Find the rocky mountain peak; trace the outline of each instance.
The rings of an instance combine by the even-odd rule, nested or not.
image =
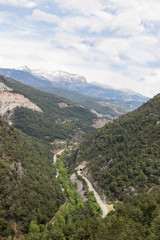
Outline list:
[[[61,70],[53,71],[49,71],[41,69],[32,69],[32,70],[27,67],[28,66],[24,66],[19,68],[19,70],[22,70],[28,72],[37,77],[38,77],[49,80],[49,81],[53,82],[58,81],[62,81],[71,83],[78,82],[87,83],[86,78],[77,74],[71,73],[69,73],[65,71],[59,71]]]

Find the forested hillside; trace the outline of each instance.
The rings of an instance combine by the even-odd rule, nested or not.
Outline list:
[[[14,235],[22,240],[111,240],[146,240],[159,239],[160,199],[159,181],[160,159],[159,161],[160,151],[159,147],[160,141],[160,95],[159,94],[139,109],[120,118],[102,128],[95,131],[82,143],[78,152],[76,148],[73,152],[73,155],[66,151],[64,155],[60,157],[57,163],[59,171],[58,183],[55,177],[56,170],[53,164],[53,156],[50,150],[50,145],[44,142],[41,138],[30,137],[11,126],[0,118],[0,199],[0,238],[5,239],[13,239]],[[68,171],[75,161],[76,154],[78,154],[77,163],[86,160],[88,161],[87,169],[89,174],[87,175],[103,189],[106,196],[109,200],[124,200],[115,202],[115,210],[110,212],[105,219],[99,217],[101,212],[91,192],[87,196],[88,200],[84,204],[76,191],[76,184],[69,183],[69,176]],[[36,98],[30,99],[38,104]],[[64,192],[60,189],[60,184],[63,188]],[[45,108],[41,105],[43,112]]]
[[[22,233],[28,232],[29,226],[31,221],[36,220],[38,224],[45,224],[56,212],[61,204],[65,201],[64,196],[55,177],[55,168],[52,164],[53,156],[48,145],[34,139],[23,134],[18,130],[7,124],[0,116],[0,238]]]
[[[66,224],[60,227],[56,227],[52,225],[45,231],[41,233],[30,234],[24,237],[23,240],[44,240],[48,239],[57,240],[115,240],[159,240],[160,224],[159,226],[160,216],[160,191],[156,191],[149,194],[143,194],[136,197],[130,198],[124,203],[119,204],[116,209],[116,210],[111,212],[104,220],[96,217],[88,217],[85,212],[81,216],[78,212],[75,216],[75,222]]]
[[[38,89],[63,97],[72,101],[80,104],[90,109],[94,110],[104,118],[111,119],[115,118],[129,111],[129,109],[122,107],[112,104],[103,101],[99,101],[96,99],[89,97],[86,96],[76,92],[65,89],[58,88],[54,87],[37,87]]]
[[[0,75],[0,81],[14,90],[12,91],[23,95],[30,100],[35,103],[41,108],[43,112],[32,111],[32,110],[23,107],[15,109],[12,119],[13,121],[13,125],[21,130],[27,134],[38,138],[45,139],[48,141],[52,141],[57,138],[60,139],[75,139],[77,140],[83,138],[88,133],[92,131],[93,129],[92,125],[97,116],[89,111],[89,110],[79,105],[60,97],[53,95],[54,94],[45,93],[33,88],[6,77]]]
[[[107,198],[111,200],[122,200],[127,196],[136,195],[141,192],[148,191],[160,185],[159,175],[160,177],[160,147],[159,149],[160,141],[160,95],[158,95],[138,109],[121,117],[113,122],[96,131],[89,136],[87,140],[82,143],[78,155],[77,162],[86,160],[88,163],[87,168],[88,174],[92,179],[92,181],[99,185],[103,190]]]

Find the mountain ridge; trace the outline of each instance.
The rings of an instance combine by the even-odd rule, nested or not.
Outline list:
[[[8,87],[13,89],[13,93],[22,95],[29,100],[37,105],[43,112],[32,111],[32,110],[23,107],[19,108],[15,108],[13,118],[13,125],[18,128],[23,132],[29,135],[40,138],[44,138],[48,141],[52,141],[57,138],[59,139],[76,138],[77,140],[83,138],[88,132],[93,130],[92,124],[93,124],[95,119],[97,119],[97,116],[89,111],[88,109],[63,98],[59,97],[55,95],[43,92],[31,87],[18,82],[10,78],[5,77],[1,75],[0,78],[0,82],[4,83]]]
[[[48,123],[53,122],[54,118],[49,118],[43,119],[44,113],[51,115],[54,113],[58,114],[60,109],[64,113],[69,115],[62,115],[72,120],[76,117],[71,110],[78,111],[80,121],[65,129],[66,133],[63,139],[67,139],[68,135],[73,127],[77,127],[76,131],[82,127],[82,121],[92,122],[93,117],[87,110],[64,99],[53,95],[44,93],[35,89],[3,76],[0,76],[0,82],[1,90],[5,92],[12,90],[14,94],[23,94],[42,108],[43,113],[38,113],[29,109],[19,108],[15,109],[15,115],[19,120],[19,127],[25,127],[32,118],[34,124],[27,133],[29,136],[9,125],[0,117],[0,193],[0,236],[4,239],[11,239],[16,238],[26,240],[67,239],[83,239],[108,240],[145,239],[150,240],[155,239],[159,239],[160,182],[159,178],[160,166],[160,151],[159,147],[160,141],[160,94],[156,96],[141,107],[134,111],[122,116],[118,119],[91,133],[87,139],[81,144],[80,149],[68,150],[62,158],[64,158],[64,165],[60,159],[59,166],[61,169],[61,175],[60,180],[66,188],[69,197],[65,203],[66,197],[55,177],[56,171],[53,161],[52,149],[50,143],[51,139],[44,139],[51,131],[51,127],[47,132]],[[91,197],[86,208],[84,208],[83,203],[77,201],[75,210],[68,201],[72,201],[73,205],[78,197],[70,190],[67,175],[67,170],[75,164],[77,155],[77,164],[85,159],[88,163],[87,167],[82,170],[85,175],[91,178],[95,186],[104,193],[108,200],[116,200],[113,211],[103,220],[95,216],[91,210],[94,205],[95,200]],[[42,136],[37,136],[29,134],[37,129],[37,134],[41,131],[44,123],[47,127],[43,130],[46,134]],[[56,215],[57,221],[47,225],[45,224]],[[50,110],[50,105],[54,105],[54,111]]]
[[[125,103],[130,101],[130,104],[126,105],[132,110],[142,105],[142,103],[147,101],[149,98],[142,96],[138,94],[133,95],[128,93],[127,92],[112,88],[104,88],[104,87],[93,84],[86,81],[85,77],[74,74],[67,73],[62,71],[52,72],[37,70],[37,74],[35,75],[33,70],[30,69],[25,67],[24,70],[6,69],[0,68],[0,73],[7,76],[11,77],[23,83],[33,86],[52,86],[70,90],[71,91],[75,91],[86,96],[87,96],[98,99],[98,100],[109,101],[114,101],[116,105],[126,107]],[[48,78],[52,79],[52,81],[48,79]],[[53,80],[54,78],[55,80],[54,82]],[[47,78],[45,77],[48,76]]]
[[[90,134],[88,138],[81,145],[77,158],[77,162],[84,161],[88,162],[86,173],[92,180],[96,184],[103,190],[108,199],[117,199],[122,200],[127,196],[137,195],[139,193],[145,191],[149,191],[153,188],[160,185],[159,177],[160,165],[160,161],[159,156],[160,152],[159,145],[160,141],[159,137],[160,131],[160,93],[152,99],[134,111],[120,117],[112,123],[110,123]]]
[[[0,189],[0,238],[4,239],[9,236],[14,236],[14,234],[19,238],[23,232],[23,234],[28,232],[30,222],[34,219],[40,224],[44,224],[55,214],[59,207],[64,201],[64,196],[55,177],[56,173],[56,168],[52,165],[53,157],[50,151],[50,146],[39,140],[28,136],[12,126],[9,126],[7,122],[0,117]]]
[[[82,105],[86,107],[92,111],[90,112],[95,112],[97,116],[103,119],[113,120],[114,119],[123,114],[128,112],[128,109],[122,108],[124,107],[119,107],[115,105],[103,101],[99,101],[96,99],[82,95],[76,92],[75,92],[65,89],[53,87],[37,87],[37,88],[46,92],[52,93],[56,95],[60,96]]]

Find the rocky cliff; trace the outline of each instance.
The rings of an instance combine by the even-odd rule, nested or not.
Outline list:
[[[23,107],[31,109],[35,111],[37,111],[42,112],[42,111],[37,105],[32,102],[27,98],[26,99],[23,95],[15,93],[12,92],[13,89],[9,88],[9,87],[2,83],[0,83],[0,115],[1,115],[5,118],[6,118],[10,125],[11,124],[12,124],[11,118],[13,114],[15,108],[18,107]]]

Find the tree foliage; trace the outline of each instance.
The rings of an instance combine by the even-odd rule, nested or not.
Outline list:
[[[47,141],[52,141],[57,138],[60,139],[74,139],[78,140],[84,137],[88,133],[93,130],[92,123],[93,125],[93,119],[97,118],[95,114],[92,113],[87,109],[81,106],[63,98],[55,95],[43,92],[33,88],[1,75],[0,77],[0,81],[7,85],[9,87],[13,89],[13,92],[21,94],[36,104],[42,109],[43,113],[35,111],[22,107],[16,108],[14,114],[14,126],[22,131],[28,135],[43,139]],[[59,105],[60,103],[64,103],[66,107],[61,108]]]
[[[111,123],[96,131],[89,136],[87,140],[82,143],[78,155],[77,162],[86,160],[89,161],[88,165],[88,169],[92,176],[94,181],[98,182],[100,187],[104,190],[105,194],[110,200],[117,199],[122,200],[127,196],[135,195],[141,192],[146,191],[160,185],[159,175],[160,169],[160,150],[159,146],[160,142],[160,95],[158,95],[140,108],[123,116]]]
[[[154,240],[152,239],[158,240],[160,235],[159,234],[160,230],[159,226],[160,214],[160,190],[158,190],[147,194],[141,194],[137,196],[132,198],[128,198],[124,203],[119,204],[119,206],[107,216],[104,220],[96,217],[87,217],[84,212],[82,219],[76,217],[76,220],[71,223],[62,225],[58,227],[53,225],[48,229],[38,236],[36,233],[32,238],[28,238],[28,236],[25,236],[24,240],[44,240],[49,239],[56,240],[60,239],[67,240],[78,240],[76,239],[85,240],[129,240]]]
[[[55,178],[55,167],[52,165],[53,157],[50,151],[50,146],[23,134],[19,131],[8,125],[5,121],[0,118],[0,147],[1,151],[0,164],[0,230],[0,236],[5,236],[14,234],[13,223],[15,222],[18,226],[19,230],[23,232],[28,232],[30,222],[34,220],[39,224],[45,224],[55,213],[64,201],[64,196]]]

